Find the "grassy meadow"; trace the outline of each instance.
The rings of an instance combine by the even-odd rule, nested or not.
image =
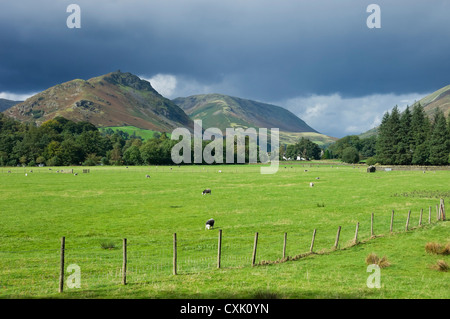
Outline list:
[[[450,263],[449,256],[427,254],[424,248],[427,242],[450,243],[449,223],[436,220],[436,206],[442,197],[450,205],[450,171],[379,171],[369,174],[363,166],[281,163],[278,174],[262,175],[258,165],[206,166],[90,167],[90,173],[82,174],[83,167],[73,167],[75,175],[55,172],[64,168],[24,168],[0,168],[0,298],[448,298],[450,294],[450,273],[435,270],[432,266],[440,259]],[[65,288],[62,294],[58,293],[60,240],[63,235],[66,239],[66,267],[74,263],[81,269],[81,288]],[[391,266],[381,269],[381,288],[368,288],[366,282],[369,275],[365,259],[371,253],[387,257]],[[313,254],[295,260],[252,267],[251,262],[255,231],[259,236],[256,263],[281,260],[284,233],[288,233],[286,254],[292,257],[309,252],[313,229],[317,229]],[[122,238],[128,241],[127,285],[121,285]],[[177,233],[178,275],[172,275],[172,233]],[[217,269],[218,228],[223,232],[221,269]],[[205,230],[204,224],[211,217],[217,221],[213,230]],[[374,213],[374,238],[369,240],[371,213]],[[395,213],[393,234],[388,233],[392,209]],[[351,245],[359,221],[359,245]],[[410,231],[405,232],[406,216],[411,209]],[[333,249],[339,225],[341,229],[338,250]],[[418,226],[420,209],[423,209],[423,227]],[[202,190],[210,187],[213,194],[202,196]],[[70,281],[71,271],[66,271],[66,283]],[[428,213],[431,205],[431,224],[428,223]]]
[[[146,129],[142,129],[134,126],[114,126],[110,127],[101,127],[98,129],[102,132],[109,128],[113,130],[113,131],[117,131],[120,130],[129,134],[130,136],[133,135],[141,137],[143,140],[147,140],[153,138],[156,131]]]

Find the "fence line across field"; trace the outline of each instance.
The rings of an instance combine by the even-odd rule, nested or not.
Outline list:
[[[260,232],[238,235],[232,233],[227,237],[227,229],[218,229],[218,233],[209,233],[203,238],[193,239],[184,237],[185,233],[173,234],[172,239],[160,240],[125,238],[110,238],[106,240],[109,245],[101,246],[98,240],[65,237],[61,238],[59,250],[55,242],[54,248],[14,250],[8,251],[0,249],[0,268],[7,274],[0,284],[7,288],[2,291],[18,291],[22,286],[31,295],[38,290],[47,293],[59,291],[63,292],[71,280],[67,270],[68,266],[76,264],[81,268],[82,277],[81,289],[93,289],[110,284],[117,285],[131,283],[151,284],[159,282],[162,276],[208,272],[217,269],[224,269],[250,267],[301,258],[306,255],[337,250],[341,247],[348,247],[386,234],[405,232],[442,220],[446,220],[444,200],[441,200],[437,206],[430,206],[424,209],[411,209],[407,211],[393,211],[380,217],[372,212],[365,220],[328,227],[267,234]]]
[[[214,238],[209,238],[201,240],[180,240],[176,233],[173,234],[172,248],[172,262],[170,265],[170,257],[164,262],[165,267],[160,267],[168,273],[172,267],[172,275],[178,275],[181,271],[186,273],[193,272],[206,271],[215,268],[221,268],[223,265],[223,257],[233,244],[230,243],[226,244],[226,237],[223,236],[223,230],[219,228],[217,244],[211,243]],[[116,267],[116,275],[120,274],[122,277],[122,284],[126,285],[128,274],[133,274],[136,278],[144,279],[148,279],[148,275],[147,271],[158,270],[158,265],[152,265],[147,262],[147,268],[141,264],[151,255],[143,253],[134,255],[129,253],[126,237],[123,240],[123,250],[122,267],[118,272]],[[247,263],[250,259],[252,268],[259,264],[263,264],[277,261],[261,260],[257,263],[258,249],[263,250],[261,243],[258,244],[260,236],[256,231],[253,241],[253,246],[251,252],[251,258],[242,254],[239,260],[237,267],[244,267],[249,265]],[[286,232],[279,238],[282,243],[278,260],[284,261],[290,259],[286,254],[288,239],[288,235]],[[438,208],[437,220],[445,220],[445,206],[442,199]],[[334,244],[330,250],[340,249],[339,243],[342,227],[338,226]],[[357,222],[353,238],[351,240],[351,244],[359,244],[358,237],[361,223]],[[394,232],[394,210],[385,226],[389,225],[389,233]],[[374,213],[371,213],[370,238],[376,237],[374,221]],[[315,253],[314,245],[317,234],[317,229],[314,229],[309,253]],[[206,252],[209,254],[198,257],[192,257],[186,252],[197,251]],[[411,220],[411,209],[407,214],[405,231],[411,230],[410,226]],[[422,226],[423,210],[421,208],[419,219],[417,223],[418,227]],[[203,241],[209,241],[207,245],[194,246]],[[250,245],[247,244],[240,247],[250,251]],[[272,234],[264,239],[272,239],[278,237]],[[380,234],[384,234],[388,230],[387,226]],[[145,245],[141,244],[134,247],[145,247]],[[234,238],[248,238],[248,236],[242,237],[238,237],[234,236]],[[61,251],[61,258],[64,258],[64,253]],[[63,269],[60,278],[64,278]],[[238,258],[231,258],[236,262]],[[61,264],[65,264],[62,259]],[[62,245],[61,250],[65,249]],[[129,259],[130,255],[134,257]],[[430,217],[428,222],[431,223]]]

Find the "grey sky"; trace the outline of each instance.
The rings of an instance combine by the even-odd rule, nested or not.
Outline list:
[[[408,103],[449,84],[450,64],[450,1],[441,0],[427,1],[302,0],[267,1],[263,0],[147,0],[138,1],[18,0],[0,2],[0,97],[13,97],[38,92],[56,84],[78,78],[86,79],[120,69],[152,80],[153,85],[169,98],[200,93],[222,93],[280,105],[291,110],[320,132],[337,137],[361,132],[367,129],[396,104]],[[368,29],[366,6],[376,2],[381,8],[381,29]],[[81,7],[81,29],[67,29],[67,5],[75,3]],[[327,123],[330,119],[336,123]]]

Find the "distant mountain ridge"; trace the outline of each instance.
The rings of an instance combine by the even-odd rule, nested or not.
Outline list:
[[[321,145],[331,144],[337,139],[319,133],[291,112],[281,107],[265,103],[219,94],[198,95],[170,100],[164,97],[153,88],[150,82],[141,79],[134,74],[117,71],[86,80],[76,79],[53,86],[4,111],[6,115],[18,120],[39,125],[48,120],[60,116],[76,122],[87,121],[101,128],[114,127],[135,127],[139,129],[162,132],[170,132],[179,127],[186,127],[192,131],[194,124],[193,119],[201,119],[203,123],[203,129],[210,127],[216,127],[226,134],[226,128],[242,127],[267,128],[278,128],[280,132],[280,145],[296,143],[303,136]]]
[[[0,112],[2,112],[15,105],[24,102],[22,101],[16,101],[5,99],[0,98]]]
[[[435,113],[438,109],[442,111],[447,119],[450,115],[450,85],[448,85],[430,94],[418,101],[414,103],[410,106],[410,110],[411,108],[420,103],[423,107],[426,114],[431,119]],[[378,126],[358,135],[361,138],[365,138],[378,135]]]
[[[142,80],[134,74],[117,71],[87,80],[77,79],[57,85],[35,95],[25,101],[10,108],[4,113],[18,120],[40,124],[57,116],[61,116],[74,121],[87,121],[99,127],[120,126],[128,125],[163,132],[169,132],[178,127],[184,127],[193,128],[193,121],[174,103],[157,92],[148,81]]]
[[[196,95],[183,98],[177,98],[172,101],[178,105],[193,119],[202,119],[205,127],[216,127],[223,130],[229,128],[238,126],[243,127],[278,128],[282,131],[295,132],[310,132],[319,133],[309,126],[302,120],[289,111],[281,107],[269,104],[220,94],[205,94],[203,95]]]
[[[435,113],[436,109],[441,109],[444,114],[447,118],[450,114],[450,84],[444,87],[425,97],[416,103],[420,103],[424,108],[425,113],[429,116],[431,116]]]

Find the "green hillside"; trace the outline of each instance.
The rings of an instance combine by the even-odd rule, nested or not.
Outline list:
[[[218,94],[207,94],[205,95],[196,95],[185,98],[179,98],[172,100],[178,105],[193,119],[200,119],[204,120],[205,126],[216,127],[222,130],[229,127],[234,127],[238,126],[243,127],[278,128],[282,131],[295,132],[317,132],[302,120],[289,111],[281,107],[264,103]]]
[[[450,114],[450,84],[425,97],[416,103],[420,103],[423,107],[428,116],[432,116],[438,108],[443,111],[444,114],[447,118]]]
[[[250,127],[259,128],[266,128],[270,131],[271,128],[279,128],[280,132],[280,145],[285,144],[295,144],[301,137],[305,137],[321,145],[329,144],[333,143],[336,139],[319,133],[314,129],[309,126],[302,120],[288,110],[278,106],[220,94],[207,94],[205,95],[196,95],[184,98],[177,98],[172,101],[178,105],[194,120],[198,119],[202,121],[203,128],[215,127],[220,129],[225,134],[226,128],[232,128],[241,127],[245,129]]]
[[[425,113],[431,118],[432,118],[438,108],[443,112],[446,117],[450,117],[450,84],[432,93],[413,104],[410,108],[411,108],[416,104],[420,103],[424,108]],[[359,135],[360,138],[365,138],[373,136],[378,134],[378,129],[379,128],[375,127]]]
[[[154,90],[150,83],[130,73],[124,73],[117,71],[87,80],[77,79],[57,85],[37,94],[7,110],[4,114],[24,122],[31,122],[39,125],[48,120],[60,116],[76,122],[87,121],[99,127],[122,126],[133,126],[150,130],[169,132],[178,127],[184,127],[193,128],[193,122],[177,105]]]

